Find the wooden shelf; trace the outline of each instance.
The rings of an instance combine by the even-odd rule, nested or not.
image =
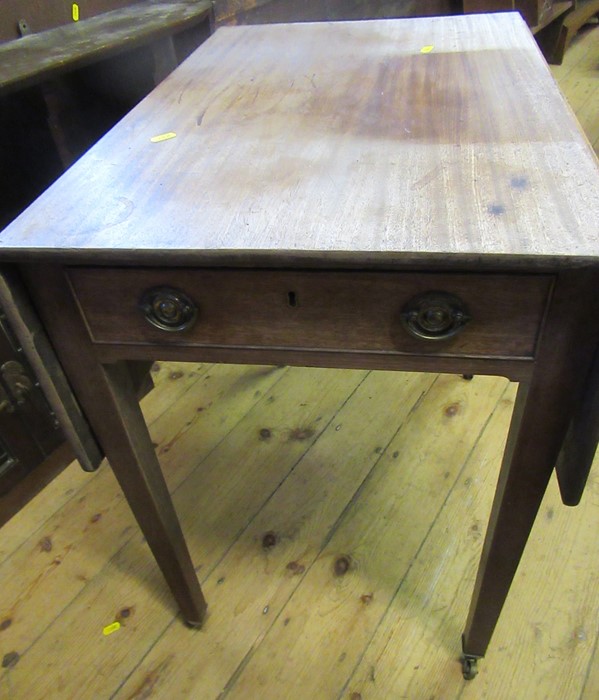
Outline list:
[[[541,17],[541,21],[535,26],[531,27],[531,31],[535,34],[563,15],[574,7],[574,2],[571,0],[570,1],[556,2],[553,4],[552,8]]]
[[[208,19],[212,11],[212,3],[206,0],[179,0],[175,2],[158,2],[154,0],[145,1],[84,20],[0,44],[0,95],[35,84],[65,72],[88,65],[97,61],[174,34]]]

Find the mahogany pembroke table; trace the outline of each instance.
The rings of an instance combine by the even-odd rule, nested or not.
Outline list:
[[[525,23],[516,13],[435,18],[221,28],[0,235],[0,261],[24,284],[88,423],[115,473],[187,623],[200,626],[207,607],[132,386],[131,363],[156,359],[503,375],[520,385],[463,641],[464,676],[471,677],[486,650],[552,472],[556,467],[563,500],[572,505],[579,500],[596,446],[599,427],[599,176],[596,158],[559,91]]]

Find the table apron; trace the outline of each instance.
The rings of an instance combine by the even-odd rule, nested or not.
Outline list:
[[[435,356],[423,356],[353,352],[312,351],[271,348],[218,348],[142,345],[99,345],[94,348],[100,362],[108,364],[124,360],[162,360],[235,364],[276,365],[323,368],[358,369],[443,373],[454,374],[503,376],[513,381],[522,382],[530,380],[535,362],[529,359],[516,360],[512,359],[462,358]]]

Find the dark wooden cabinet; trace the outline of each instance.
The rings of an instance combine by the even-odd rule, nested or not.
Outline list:
[[[59,363],[18,276],[3,267],[0,271],[0,525],[4,523],[68,464],[76,455],[85,469],[92,470],[101,462],[101,454],[67,382]],[[67,447],[67,438],[71,439],[74,449]]]
[[[3,266],[0,270],[0,526],[4,523],[76,457],[85,470],[92,471],[100,465],[102,454],[65,376],[58,360],[18,275]],[[151,362],[131,362],[128,367],[132,380],[134,393],[140,399],[154,387],[150,374]]]
[[[542,28],[572,8],[576,4],[572,1],[540,0],[516,0],[516,9],[520,11],[530,26],[534,28]]]
[[[39,382],[9,324],[6,316],[0,306],[0,495],[4,495],[57,448],[65,440],[60,425],[41,388]]]
[[[428,16],[455,14],[462,13],[462,0],[328,0],[324,3],[320,0],[217,0],[214,4],[215,20],[217,24],[259,24],[316,21],[329,21]]]
[[[576,3],[572,0],[567,1],[547,0],[463,0],[463,12],[470,13],[505,11],[519,11],[532,29],[539,31],[555,20],[562,16],[573,8]]]

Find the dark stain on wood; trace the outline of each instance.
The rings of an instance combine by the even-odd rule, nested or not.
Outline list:
[[[135,610],[134,606],[123,607],[116,615],[114,619],[123,625],[126,625],[127,621],[133,614]]]
[[[512,188],[522,191],[527,189],[529,184],[527,177],[523,176],[513,176],[510,181],[510,184]]]
[[[13,668],[18,662],[20,658],[20,654],[15,651],[11,651],[4,655],[2,662],[2,668],[8,669]]]
[[[262,547],[266,550],[272,549],[276,545],[278,541],[277,534],[273,531],[268,531],[263,535],[262,540]]]
[[[3,631],[7,629],[11,626],[12,622],[12,618],[6,618],[0,622],[0,631]]]
[[[488,205],[487,209],[488,213],[494,216],[499,216],[503,215],[506,211],[505,207],[501,204],[497,203],[493,203]]]
[[[172,371],[169,375],[169,379],[173,380],[173,381],[181,378],[185,375],[182,371],[176,370],[177,371]]]
[[[295,561],[292,561],[287,564],[286,568],[294,575],[302,575],[305,571],[305,566],[299,562]]]
[[[44,536],[39,542],[40,551],[46,552],[50,552],[52,550],[53,546],[51,537],[47,536]]]
[[[369,605],[372,601],[374,596],[373,597],[373,593],[367,593],[369,594],[364,594],[360,596],[360,598],[361,602],[365,605]]]
[[[102,516],[102,513],[95,513],[90,519],[90,523],[94,524],[101,520]]]
[[[460,404],[458,403],[453,403],[449,405],[444,409],[445,416],[450,417],[450,418],[453,417],[459,413],[460,408]]]
[[[350,556],[344,555],[339,557],[335,560],[334,567],[334,572],[335,576],[341,577],[349,571],[351,564]]]
[[[260,428],[259,434],[260,440],[264,441],[268,440],[272,437],[272,433],[270,429],[266,428],[262,428],[261,430]]]
[[[141,683],[133,693],[129,695],[127,700],[147,700],[152,694],[162,674],[168,667],[171,663],[174,657],[171,655],[163,661],[152,670],[147,673]]]
[[[546,515],[546,519],[550,521],[553,519],[554,515],[554,509],[551,507],[547,509]]]
[[[289,432],[288,441],[303,441],[308,439],[312,437],[315,433],[314,429],[307,427],[300,427],[293,429]]]

